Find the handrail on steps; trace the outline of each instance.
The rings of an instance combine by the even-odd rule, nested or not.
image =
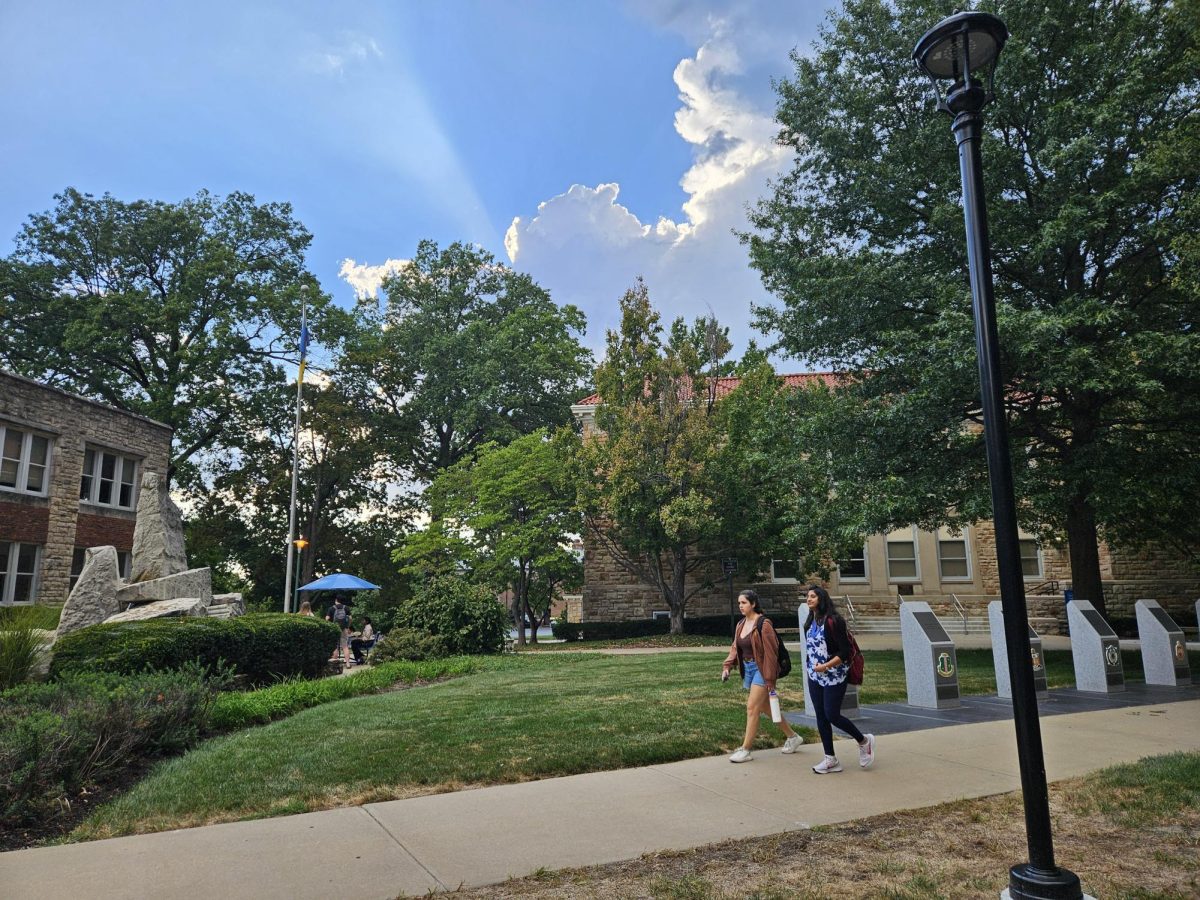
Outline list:
[[[965,607],[959,600],[955,593],[951,593],[950,596],[957,612],[962,621],[964,634],[968,633],[968,619]]]
[[[848,594],[843,594],[843,600],[844,608],[848,611],[850,623],[852,627],[856,627],[856,612],[852,600]]]

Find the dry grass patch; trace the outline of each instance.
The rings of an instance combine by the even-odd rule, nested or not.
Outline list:
[[[481,889],[453,892],[454,898],[558,898],[709,900],[796,898],[995,898],[1006,885],[1008,867],[1025,857],[1024,818],[1019,794],[1007,794],[759,838],[723,842],[688,851],[650,854],[629,863],[547,872]],[[1058,862],[1080,875],[1086,893],[1103,898],[1194,898],[1200,895],[1200,754],[1173,754],[1051,785],[1050,796]]]

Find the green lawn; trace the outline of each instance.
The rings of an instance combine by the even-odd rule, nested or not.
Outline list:
[[[739,744],[744,722],[744,696],[735,680],[723,684],[718,680],[724,651],[648,655],[524,654],[481,659],[477,673],[427,686],[326,703],[277,722],[213,739],[186,755],[160,764],[127,794],[97,811],[72,837],[82,839],[292,813],[462,788],[653,764],[731,751]],[[901,700],[906,696],[901,652],[878,651],[866,653],[866,682],[860,698],[864,704]],[[964,694],[995,692],[990,650],[959,651],[960,684]],[[1069,652],[1047,652],[1047,669],[1052,687],[1073,682]],[[779,683],[784,708],[798,708],[802,679],[796,673]],[[777,746],[779,734],[768,726],[758,746]],[[1135,655],[1127,655],[1126,672],[1131,681],[1140,677]]]

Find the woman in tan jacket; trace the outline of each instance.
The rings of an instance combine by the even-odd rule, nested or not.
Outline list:
[[[751,747],[757,735],[760,715],[769,714],[769,693],[774,690],[778,672],[778,651],[780,639],[770,620],[763,615],[758,596],[754,590],[745,590],[738,596],[738,605],[743,618],[738,624],[730,651],[723,665],[722,681],[728,680],[732,666],[737,665],[743,677],[743,689],[748,690],[746,730],[742,744],[729,758],[732,763],[741,763],[752,759]],[[803,743],[803,738],[794,732],[785,719],[778,724],[786,739],[781,752],[787,754],[794,753]]]

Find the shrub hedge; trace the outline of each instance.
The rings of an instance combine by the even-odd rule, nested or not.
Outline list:
[[[336,626],[320,619],[280,613],[256,613],[225,620],[190,617],[95,625],[66,635],[55,644],[49,677],[56,679],[75,672],[101,672],[131,674],[143,671],[176,669],[191,661],[214,669],[222,661],[255,685],[289,677],[315,677],[321,673],[339,638]]]
[[[418,661],[442,658],[449,655],[445,641],[438,635],[407,628],[396,628],[383,637],[370,651],[370,660],[373,665],[396,661]]]
[[[195,744],[206,729],[215,692],[228,685],[228,673],[210,675],[194,662],[176,671],[129,676],[112,674],[72,674],[55,683],[23,685],[0,694],[0,824],[7,827],[54,817],[69,806],[69,799],[81,789],[115,779],[127,767],[153,757],[179,752]]]
[[[507,613],[496,599],[495,591],[454,577],[436,577],[428,580],[417,588],[415,595],[402,603],[395,618],[396,626],[440,636],[450,655],[464,655],[498,653],[503,651],[509,628]]]
[[[667,634],[670,630],[670,621],[665,618],[619,621],[604,621],[577,623],[566,623],[555,620],[552,624],[552,630],[555,637],[565,641],[597,641]],[[726,615],[686,617],[684,621],[685,634],[708,635],[730,637],[730,617]],[[766,612],[767,616],[777,628],[798,628],[797,614],[793,612]]]

